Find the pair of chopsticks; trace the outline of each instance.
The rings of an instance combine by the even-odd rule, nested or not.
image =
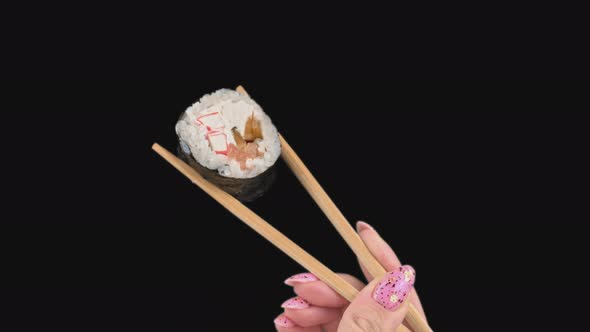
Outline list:
[[[352,301],[359,291],[268,223],[255,213],[232,196],[204,179],[198,172],[157,143],[153,144],[152,149],[234,215],[310,272],[315,275],[347,300]],[[374,278],[382,278],[386,272],[379,262],[375,259],[356,232],[284,138],[280,135],[283,159],[304,187],[331,222],[365,267]],[[431,332],[430,328],[414,306],[410,303],[408,313],[405,318],[405,323],[415,332]],[[244,88],[240,86],[235,90],[241,93],[248,95]],[[397,332],[409,330],[402,325]]]

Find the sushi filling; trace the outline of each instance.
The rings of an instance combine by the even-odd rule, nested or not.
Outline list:
[[[233,137],[236,144],[230,143],[227,155],[229,160],[234,160],[238,162],[242,170],[247,170],[246,161],[249,159],[253,159],[264,156],[264,153],[260,152],[258,148],[258,144],[256,143],[256,139],[263,139],[262,133],[259,120],[255,120],[253,113],[246,123],[244,135],[241,135],[237,127],[232,128]]]

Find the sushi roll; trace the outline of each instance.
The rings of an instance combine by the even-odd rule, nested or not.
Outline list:
[[[248,96],[233,90],[222,89],[203,97],[181,114],[175,128],[179,139],[178,156],[193,167],[205,178],[241,201],[251,201],[262,195],[270,186],[276,177],[275,164],[281,152],[278,132],[271,120],[257,103]]]

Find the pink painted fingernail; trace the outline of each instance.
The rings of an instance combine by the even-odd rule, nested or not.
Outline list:
[[[415,271],[411,266],[405,265],[396,270],[388,273],[385,277],[376,287],[373,294],[373,299],[387,310],[394,311],[402,304],[411,291],[415,282]]]
[[[281,313],[274,321],[275,325],[287,328],[295,327],[296,325],[293,321],[289,319],[286,315],[282,314]]]
[[[302,273],[293,276],[285,280],[284,283],[290,286],[294,286],[297,283],[303,283],[315,281],[319,280],[316,276],[310,273]]]
[[[294,297],[282,303],[281,307],[287,309],[305,309],[310,307],[310,304],[305,300],[299,297]]]

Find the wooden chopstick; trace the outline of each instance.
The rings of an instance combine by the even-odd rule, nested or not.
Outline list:
[[[309,194],[331,222],[338,232],[357,256],[371,275],[375,278],[382,277],[386,272],[380,263],[375,259],[357,233],[328,195],[285,139],[282,135],[279,135],[281,146],[281,156],[291,170]],[[236,90],[241,93],[248,95],[246,91],[242,86],[238,86]]]
[[[360,237],[337,207],[288,143],[283,136],[280,136],[281,148],[281,156],[291,170],[309,194],[331,222],[338,232],[364,265],[367,270],[375,279],[384,276],[386,271],[370,252]]]
[[[370,252],[358,234],[330,198],[298,156],[284,138],[280,135],[281,146],[282,150],[281,154],[283,159],[298,179],[309,194],[331,222],[371,275],[375,278],[382,278],[386,272],[382,266],[374,257]],[[430,332],[432,331],[424,319],[414,305],[410,303],[408,313],[404,319],[414,332]]]
[[[279,136],[282,148],[281,156],[291,170],[309,194],[324,213],[370,274],[375,278],[382,278],[386,271],[370,252],[360,237],[315,178],[299,157],[284,138],[281,134]],[[410,303],[409,310],[405,319],[407,324],[416,332],[430,332],[432,331],[425,320],[414,306]],[[238,86],[236,90],[241,93],[248,95],[246,91],[242,86]]]
[[[268,223],[236,199],[203,178],[198,172],[164,148],[155,142],[151,148],[189,179],[243,222],[278,248],[307,270],[315,275],[347,300],[352,301],[358,293],[358,290],[328,268]],[[397,330],[397,332],[407,332],[411,331],[402,325]]]
[[[194,183],[238,218],[302,266],[308,271],[315,275],[346,299],[350,301],[358,294],[358,290],[339,276],[284,235],[232,196],[206,180],[195,170],[163,147],[156,143],[151,148]]]
[[[203,178],[198,172],[164,148],[158,144],[154,142],[152,149],[194,183],[238,218],[302,266],[308,271],[312,273],[346,299],[351,302],[358,294],[358,290],[328,268],[268,223],[236,199]],[[409,332],[411,331],[402,325],[397,330],[397,332]]]

